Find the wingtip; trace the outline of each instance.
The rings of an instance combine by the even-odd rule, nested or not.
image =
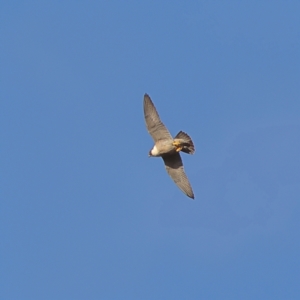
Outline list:
[[[186,192],[188,191],[184,191],[184,194],[188,197],[193,200],[195,200],[195,197],[193,192],[192,191]]]
[[[187,192],[186,191],[186,195],[193,200],[195,200],[195,198],[194,194],[192,190],[191,190]]]
[[[144,95],[144,104],[151,102],[152,102],[150,97],[146,92]]]

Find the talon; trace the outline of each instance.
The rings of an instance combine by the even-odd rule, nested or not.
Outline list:
[[[176,152],[180,152],[182,150],[183,146],[180,142],[181,141],[176,140],[174,142],[173,140],[173,145],[174,145],[176,149],[175,148]]]

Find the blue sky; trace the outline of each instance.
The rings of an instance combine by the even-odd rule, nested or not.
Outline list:
[[[299,237],[300,191],[300,32],[300,1],[25,1],[1,2],[1,77],[0,132],[1,136],[0,267],[0,299],[298,299],[300,295],[300,241]],[[181,129],[192,137],[196,147],[195,156],[182,155],[187,173],[195,193],[195,201],[189,200],[168,177],[160,158],[148,158],[148,152],[153,145],[145,127],[142,104],[144,93],[149,93],[162,119],[174,136]]]

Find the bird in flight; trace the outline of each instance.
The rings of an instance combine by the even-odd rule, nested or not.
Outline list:
[[[144,94],[144,115],[147,129],[154,141],[154,147],[149,152],[149,157],[162,157],[167,172],[179,188],[190,198],[194,199],[194,193],[184,170],[182,160],[179,152],[181,151],[188,154],[193,154],[195,150],[193,142],[189,135],[182,131],[179,132],[173,139],[169,131],[161,121],[156,109],[151,99],[148,94]]]

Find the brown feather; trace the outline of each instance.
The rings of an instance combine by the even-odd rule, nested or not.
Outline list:
[[[164,161],[166,169],[168,173],[178,187],[189,197],[193,199],[194,199],[194,194],[192,188],[186,175],[184,170],[182,161],[181,157],[179,153],[175,153],[170,155],[166,155],[162,157]]]
[[[149,95],[145,94],[144,97],[144,113],[147,129],[149,133],[152,137],[155,143],[159,140],[166,139],[172,139],[172,137],[170,133],[163,123],[162,123],[154,105],[149,96]]]

